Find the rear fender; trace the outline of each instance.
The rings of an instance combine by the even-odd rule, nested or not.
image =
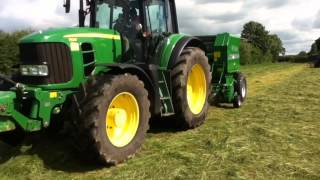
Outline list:
[[[167,67],[168,69],[172,69],[176,62],[180,56],[183,50],[187,47],[197,47],[201,49],[205,52],[206,52],[206,49],[204,45],[201,40],[195,37],[191,37],[185,36],[185,37],[181,39],[181,40],[177,42],[174,48],[171,53],[171,54]]]
[[[181,54],[184,48],[187,47],[198,47],[204,50],[205,52],[205,47],[201,41],[201,40],[196,37],[191,37],[179,34],[174,34],[164,39],[157,47],[155,56],[152,60],[152,64],[159,65],[162,71],[163,70],[170,70],[175,63],[178,58]]]

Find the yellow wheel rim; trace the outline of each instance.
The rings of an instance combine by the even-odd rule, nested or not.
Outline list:
[[[187,88],[187,99],[189,107],[192,113],[196,115],[201,113],[202,110],[205,104],[207,93],[207,86],[205,74],[203,69],[201,65],[197,64],[192,67],[188,77]]]
[[[108,138],[113,145],[117,147],[123,147],[127,145],[132,141],[136,134],[139,126],[139,106],[135,97],[131,93],[125,92],[117,95],[112,101],[107,111],[106,120],[106,133]]]

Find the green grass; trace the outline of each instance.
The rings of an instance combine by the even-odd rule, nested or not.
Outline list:
[[[98,167],[91,163],[85,162],[76,154],[65,137],[50,137],[43,135],[33,136],[27,139],[22,147],[12,148],[0,143],[0,179],[268,179],[320,179],[320,90],[320,70],[309,68],[305,65],[289,64],[268,64],[262,65],[244,66],[243,71],[248,75],[249,87],[249,96],[244,107],[239,109],[211,107],[206,123],[202,126],[194,130],[179,132],[169,128],[151,130],[142,149],[134,158],[119,166],[106,168]]]

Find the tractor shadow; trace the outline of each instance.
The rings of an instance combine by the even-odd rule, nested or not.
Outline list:
[[[11,159],[13,157],[19,156],[21,154],[20,147],[13,147],[9,145],[7,145],[7,144],[0,141],[0,164],[4,164],[5,163]]]
[[[19,161],[20,158],[25,158],[22,156],[31,156],[36,161],[42,161],[45,168],[57,171],[61,171],[69,173],[82,173],[100,170],[101,169],[114,167],[110,166],[101,165],[95,161],[87,159],[85,154],[78,153],[73,144],[72,139],[68,133],[63,133],[51,134],[47,132],[41,132],[33,134],[27,136],[22,143],[16,146],[11,146],[4,143],[0,141],[0,165],[5,164],[10,161]],[[188,130],[180,127],[175,118],[169,117],[171,118],[157,118],[151,119],[150,124],[150,128],[148,133],[152,134],[171,133],[176,133]],[[232,108],[233,107],[223,105],[215,107],[226,109]]]
[[[212,107],[222,109],[235,109],[235,107],[231,104],[216,104],[209,106]]]
[[[177,120],[175,117],[168,117],[162,118],[158,117],[156,118],[151,118],[150,121],[150,128],[148,132],[149,133],[153,134],[170,133],[174,133],[186,131],[191,129],[181,127],[181,125]],[[232,104],[224,103],[215,103],[209,105],[209,108],[215,108],[229,110],[234,110],[235,108]]]
[[[103,165],[96,161],[86,158],[86,154],[80,153],[76,150],[73,144],[72,139],[69,133],[61,133],[54,134],[46,132],[39,132],[37,133],[28,135],[19,145],[12,146],[0,141],[0,165],[3,165],[7,163],[12,163],[12,161],[17,161],[13,163],[19,164],[19,160],[26,157],[29,158],[33,158],[33,160],[43,162],[45,168],[56,171],[60,171],[68,173],[83,173],[95,171],[100,170],[106,168],[111,168],[115,166],[109,166]],[[158,119],[150,121],[150,130],[147,132],[153,134],[164,133],[173,133],[185,130],[172,125],[172,118],[166,118],[164,119]]]
[[[167,117],[165,118],[154,118],[150,119],[150,124],[149,122],[150,128],[148,132],[149,133],[153,134],[170,133],[175,133],[185,131],[189,129],[182,128],[174,117]]]
[[[94,171],[108,167],[100,165],[99,163],[86,159],[83,154],[77,153],[77,151],[74,147],[68,135],[59,134],[53,135],[43,132],[39,134],[31,135],[24,140],[22,144],[15,146],[11,146],[4,143],[0,141],[0,165],[1,165],[20,156],[32,156],[35,158],[39,158],[44,164],[45,168],[53,170],[74,173],[80,173]]]

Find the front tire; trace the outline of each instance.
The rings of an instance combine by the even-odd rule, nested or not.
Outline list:
[[[184,128],[194,128],[201,125],[205,120],[207,114],[208,108],[208,97],[210,93],[211,74],[208,59],[205,54],[201,49],[194,47],[188,47],[183,50],[181,55],[175,65],[172,71],[173,91],[173,99],[175,107],[176,115],[175,119],[178,121],[178,125]]]
[[[241,73],[235,73],[236,84],[235,85],[235,91],[240,95],[242,103],[243,102],[246,100],[248,92],[248,88],[247,81],[246,77]]]
[[[140,148],[144,141],[148,128],[149,130],[150,109],[150,103],[148,97],[148,93],[144,87],[144,83],[135,76],[126,74],[122,75],[102,77],[94,82],[89,93],[87,100],[81,105],[81,115],[74,120],[75,126],[76,138],[78,142],[77,147],[83,152],[87,154],[94,154],[93,158],[97,159],[104,164],[115,165],[124,161],[135,154]]]

